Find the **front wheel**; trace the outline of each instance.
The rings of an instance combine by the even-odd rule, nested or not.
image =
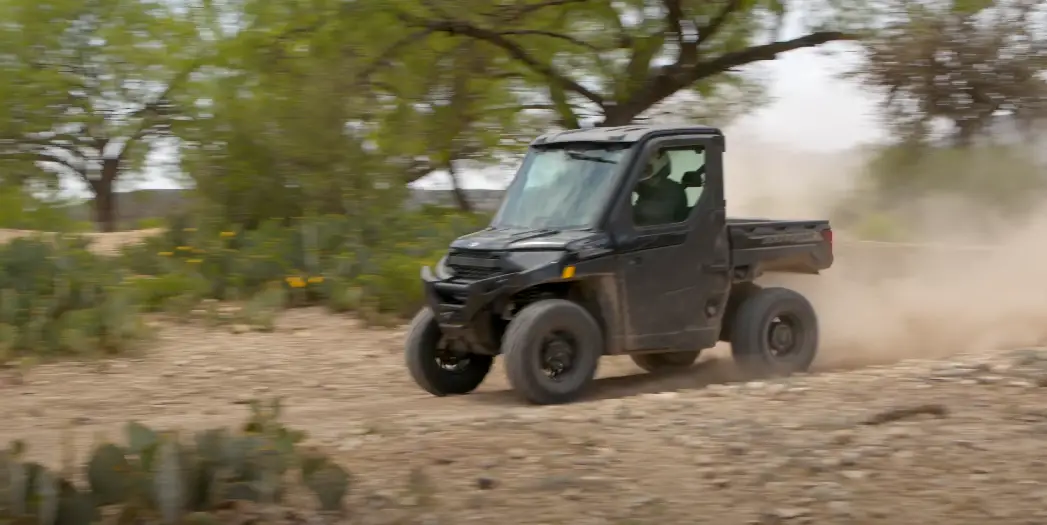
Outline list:
[[[483,382],[493,363],[493,356],[461,351],[453,348],[443,336],[431,308],[425,307],[417,314],[409,326],[405,347],[405,357],[407,366],[413,380],[426,391],[435,396],[459,395],[471,393]]]
[[[650,373],[668,372],[685,369],[691,367],[697,360],[702,351],[674,351],[672,352],[665,352],[642,354],[636,354],[630,356],[634,363],[642,369]]]
[[[816,357],[819,339],[818,321],[813,306],[804,296],[792,290],[778,287],[756,290],[740,304],[730,327],[732,354],[737,364],[746,375],[761,377],[787,376],[794,373],[807,371]]]
[[[604,346],[602,330],[590,313],[580,305],[566,300],[550,299],[536,302],[524,307],[510,322],[503,340],[502,353],[509,382],[513,389],[526,400],[535,404],[558,404],[574,401],[593,380]]]

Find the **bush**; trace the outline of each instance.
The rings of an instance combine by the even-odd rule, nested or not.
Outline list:
[[[0,362],[25,354],[42,356],[83,355],[99,350],[111,353],[119,353],[128,350],[148,333],[139,312],[139,301],[132,286],[122,278],[123,273],[114,260],[89,252],[86,239],[61,235],[20,238],[0,246]]]
[[[251,417],[237,432],[219,428],[197,432],[188,443],[175,432],[158,432],[134,421],[126,424],[126,444],[98,443],[82,470],[86,486],[74,482],[69,464],[59,473],[36,463],[23,461],[25,445],[17,441],[0,455],[0,518],[15,523],[38,523],[44,525],[86,525],[96,522],[104,515],[113,515],[116,523],[161,523],[168,524],[213,523],[221,509],[243,509],[243,505],[230,505],[230,502],[249,502],[257,504],[279,504],[289,489],[289,477],[293,472],[303,486],[313,494],[323,511],[341,511],[351,481],[348,472],[317,451],[303,451],[298,446],[305,434],[287,429],[279,422],[280,402],[275,400],[267,407],[253,402]]]
[[[487,217],[444,210],[424,209],[418,212],[393,217],[378,231],[373,231],[344,216],[308,217],[289,222],[271,220],[250,231],[185,217],[170,220],[173,227],[162,235],[124,249],[119,261],[135,278],[133,282],[145,310],[185,311],[203,299],[239,301],[266,293],[266,299],[247,303],[245,317],[264,317],[278,299],[286,306],[324,305],[335,312],[361,311],[367,319],[378,320],[412,316],[423,301],[419,272],[422,265],[436,263],[452,238],[482,228]],[[270,325],[271,320],[254,320],[248,324]]]
[[[1036,159],[1033,151],[1027,147],[996,145],[983,145],[964,148],[915,145],[901,145],[882,149],[868,165],[865,175],[867,200],[875,202],[880,209],[900,208],[929,196],[950,196],[964,199],[985,209],[1019,215],[1028,211],[1039,203],[1047,192],[1047,169]]]
[[[125,352],[149,334],[142,313],[165,312],[183,319],[200,312],[203,301],[230,301],[236,313],[206,314],[211,321],[239,323],[260,330],[273,330],[278,311],[287,307],[322,305],[335,312],[356,312],[368,323],[386,325],[411,317],[424,302],[419,274],[421,265],[437,263],[451,239],[482,227],[487,217],[447,210],[426,208],[416,212],[391,216],[381,228],[371,225],[361,226],[346,216],[323,216],[265,223],[250,231],[187,216],[169,218],[170,227],[163,234],[123,248],[117,257],[99,255],[87,250],[88,239],[66,234],[17,239],[0,247],[0,361],[28,355],[47,357]]]

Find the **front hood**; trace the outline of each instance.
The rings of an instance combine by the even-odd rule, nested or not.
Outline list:
[[[455,249],[486,251],[519,250],[547,250],[568,249],[573,250],[577,248],[594,244],[604,244],[605,234],[590,231],[576,230],[557,231],[553,230],[535,230],[489,229],[464,236],[452,242],[450,248]]]

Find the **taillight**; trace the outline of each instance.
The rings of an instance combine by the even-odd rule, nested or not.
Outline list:
[[[826,229],[822,231],[822,233],[823,239],[831,245],[832,245],[833,241],[833,231],[830,229]]]

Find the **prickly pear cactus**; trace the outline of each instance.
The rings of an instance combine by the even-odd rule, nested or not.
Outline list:
[[[155,472],[153,478],[155,498],[163,525],[175,525],[181,520],[186,500],[186,490],[181,451],[177,441],[173,438],[169,438],[162,441],[159,446]]]
[[[275,403],[267,410],[256,410],[244,433],[232,433],[219,429],[196,433],[192,445],[185,444],[176,433],[158,432],[133,421],[125,427],[128,445],[124,447],[102,441],[93,451],[85,467],[88,487],[80,488],[69,480],[70,474],[68,467],[61,473],[21,459],[25,448],[19,442],[0,453],[0,525],[90,525],[99,519],[102,507],[116,506],[116,522],[124,524],[179,525],[217,523],[213,510],[229,508],[229,500],[244,500],[265,504],[279,503],[286,490],[284,483],[287,471],[293,466],[300,466],[302,480],[316,495],[324,510],[341,510],[350,484],[350,474],[315,450],[300,458],[294,446],[302,437],[278,423],[279,404]]]
[[[26,511],[26,503],[29,495],[28,490],[28,473],[26,467],[20,460],[20,452],[17,445],[14,445],[0,454],[0,517],[15,517],[24,515]]]
[[[81,491],[71,482],[62,478],[59,482],[59,497],[57,517],[55,525],[90,525],[98,519],[99,513],[89,492]]]
[[[123,448],[113,444],[103,444],[96,448],[87,465],[87,478],[93,495],[98,505],[110,505],[124,502],[128,500],[133,478],[131,465],[126,456]]]
[[[38,525],[55,525],[58,516],[59,498],[59,483],[57,477],[50,471],[46,469],[41,469],[37,474],[35,478],[34,496],[33,500],[34,504],[30,512],[38,517]]]
[[[159,440],[158,434],[151,429],[137,422],[133,421],[125,424],[125,431],[128,442],[128,451],[132,454],[140,456],[158,444]]]

